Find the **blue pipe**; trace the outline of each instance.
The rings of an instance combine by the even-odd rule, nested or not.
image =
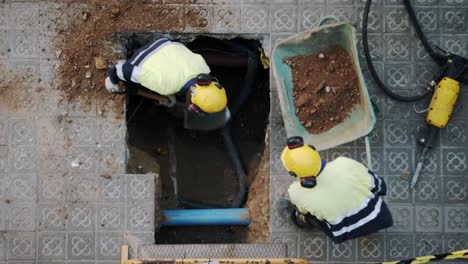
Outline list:
[[[162,226],[198,226],[231,225],[250,225],[250,216],[247,208],[230,208],[228,209],[192,209],[170,210],[163,210],[163,221]]]

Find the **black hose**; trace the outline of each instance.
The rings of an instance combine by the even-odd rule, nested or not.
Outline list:
[[[367,30],[368,22],[368,18],[372,1],[373,0],[367,0],[366,5],[364,11],[362,29],[363,27],[363,45],[366,61],[368,65],[369,69],[377,84],[384,92],[394,99],[401,101],[415,101],[420,99],[426,96],[430,92],[428,91],[421,94],[413,96],[403,96],[398,94],[394,92],[385,85],[380,79],[374,67],[369,50],[368,43],[368,34]],[[418,24],[415,24],[415,27],[421,31]],[[426,45],[427,44],[427,40],[422,44]]]
[[[403,0],[404,4],[406,8],[410,19],[421,42],[425,49],[435,62],[440,66],[446,64],[448,57],[445,55],[440,54],[434,51],[434,50],[431,46],[422,30],[420,25],[416,16],[410,0]]]
[[[232,163],[234,170],[236,176],[238,180],[238,189],[236,195],[233,200],[231,207],[236,208],[242,207],[245,199],[246,189],[245,185],[246,171],[241,160],[239,152],[237,146],[234,142],[232,136],[232,128],[231,124],[226,125],[228,126],[223,127],[221,134],[222,134],[225,147],[228,156]]]

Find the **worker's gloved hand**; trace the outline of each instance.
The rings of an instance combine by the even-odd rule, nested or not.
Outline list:
[[[105,80],[105,86],[108,91],[112,93],[119,92],[119,88],[118,84],[116,84],[112,83],[112,82],[108,76]]]

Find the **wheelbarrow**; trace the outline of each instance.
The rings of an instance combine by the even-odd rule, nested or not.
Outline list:
[[[360,68],[356,46],[356,33],[354,27],[350,24],[346,22],[340,22],[334,18],[330,17],[325,17],[320,23],[319,27],[292,36],[282,41],[274,47],[272,55],[272,71],[278,90],[279,98],[287,136],[301,136],[307,144],[311,144],[315,146],[317,150],[325,150],[331,148],[353,141],[370,133],[375,125],[376,120],[367,88],[362,75]],[[300,55],[317,54],[326,50],[335,45],[342,47],[349,55],[358,77],[360,100],[358,104],[346,119],[328,131],[318,134],[310,134],[300,122],[295,113],[295,106],[293,96],[293,84],[291,67],[284,62],[287,58]],[[335,23],[323,25],[330,20],[334,20]]]

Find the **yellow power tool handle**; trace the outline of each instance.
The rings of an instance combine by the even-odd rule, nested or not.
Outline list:
[[[439,83],[432,98],[429,109],[426,119],[427,123],[437,127],[442,128],[446,126],[451,116],[456,102],[459,94],[460,88],[459,82],[453,79],[446,77],[444,77]]]

